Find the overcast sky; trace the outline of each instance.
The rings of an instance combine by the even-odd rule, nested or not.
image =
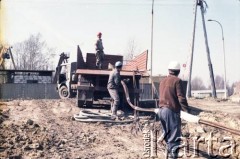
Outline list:
[[[72,57],[76,54],[77,45],[80,45],[81,49],[84,54],[88,52],[94,52],[94,43],[96,39],[96,35],[100,30],[103,34],[103,42],[106,54],[118,54],[123,55],[126,51],[130,40],[134,40],[137,47],[135,52],[140,53],[148,49],[151,53],[151,16],[152,0],[2,0],[2,7],[1,11],[4,11],[4,19],[0,22],[4,24],[4,39],[8,44],[13,45],[28,38],[30,34],[34,34],[41,33],[42,39],[46,41],[49,46],[55,48],[57,54],[64,52],[70,52]],[[166,76],[168,63],[172,60],[178,60],[181,64],[186,63],[187,67],[191,51],[194,11],[194,0],[155,0],[154,11],[154,21],[153,60],[153,75],[161,74]],[[211,58],[213,66],[214,74],[223,76],[224,72],[222,41],[220,26],[214,22],[208,22],[207,19],[213,19],[219,21],[223,27],[225,40],[227,80],[231,83],[240,80],[240,4],[238,0],[207,0],[208,8],[205,15],[209,44]],[[200,10],[198,7],[197,25],[195,47],[193,66],[193,76],[199,76],[207,83],[210,81],[207,60]],[[187,70],[182,67],[181,78],[187,79]],[[58,60],[58,56],[55,56],[56,60]]]

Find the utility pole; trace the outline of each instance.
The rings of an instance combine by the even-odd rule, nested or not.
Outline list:
[[[223,50],[223,54],[224,58],[223,56],[224,60],[224,83],[225,95],[225,99],[227,99],[227,89],[226,74],[226,66],[225,53],[225,49],[224,36],[222,24],[218,21],[216,20],[209,19],[208,21],[212,22],[210,21],[218,23],[221,28],[222,36]]]
[[[195,38],[196,22],[197,12],[198,0],[196,0],[195,7],[194,19],[193,34],[192,43],[191,54],[190,58],[189,71],[188,79],[187,90],[187,97],[191,97],[191,80],[192,70],[193,56],[194,50]]]
[[[216,90],[215,86],[214,75],[211,61],[209,48],[208,43],[207,33],[206,28],[204,14],[205,13],[204,2],[206,5],[206,2],[202,0],[197,0],[197,4],[195,14],[194,27],[193,38],[192,42],[193,42],[192,46],[192,50],[189,73],[189,79],[188,83],[187,92],[188,97],[191,97],[191,80],[192,66],[193,58],[194,46],[195,36],[196,20],[197,10],[197,6],[200,6],[202,19],[203,28],[205,40],[206,51],[207,53],[208,64],[210,76],[211,81],[212,97],[215,98],[216,98]]]
[[[150,73],[151,77],[150,75],[151,84],[153,84],[152,78],[153,66],[152,67],[153,63],[153,22],[154,18],[153,20],[154,16],[153,17],[154,13],[154,0],[152,0],[152,16],[151,31],[151,75]],[[154,91],[152,88],[152,100],[154,96]]]
[[[208,44],[208,41],[206,28],[204,14],[205,10],[204,9],[203,0],[198,1],[201,3],[199,4],[201,9],[202,20],[204,32],[205,41],[207,56],[208,60],[208,64],[210,75],[211,81],[212,95],[215,99],[217,97],[216,94],[216,90],[215,86],[214,75],[212,65],[210,56],[210,52]]]

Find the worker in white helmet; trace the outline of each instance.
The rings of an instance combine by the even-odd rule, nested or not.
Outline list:
[[[104,49],[102,41],[102,34],[100,31],[97,35],[98,38],[95,44],[96,54],[96,68],[101,69],[102,69],[103,59],[104,61],[104,51],[103,51]]]
[[[109,76],[107,87],[108,91],[110,95],[113,100],[111,107],[112,115],[112,119],[116,119],[117,117],[117,110],[120,104],[120,100],[118,91],[119,89],[119,85],[120,87],[121,81],[120,72],[122,68],[122,62],[119,61],[115,63],[115,68],[111,72]]]
[[[183,110],[188,112],[188,104],[183,90],[183,86],[182,81],[178,76],[180,72],[180,65],[177,61],[174,61],[170,62],[168,67],[169,75],[160,82],[159,91],[160,99],[159,103],[159,107],[161,108],[158,114],[159,115],[160,123],[162,124],[163,132],[165,136],[165,140],[167,144],[168,153],[169,153],[171,157],[176,158],[179,149],[181,133],[181,126],[180,111]]]

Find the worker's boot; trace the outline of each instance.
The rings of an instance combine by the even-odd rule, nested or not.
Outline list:
[[[169,151],[169,155],[168,158],[175,159],[179,158],[178,157],[178,150],[173,150]]]
[[[117,120],[118,119],[117,115],[111,115],[111,120]]]
[[[118,117],[117,116],[117,112],[116,105],[113,105],[112,108],[112,113],[111,118],[112,120],[116,120]]]
[[[117,112],[115,111],[113,111],[111,117],[112,120],[114,120],[118,119]]]

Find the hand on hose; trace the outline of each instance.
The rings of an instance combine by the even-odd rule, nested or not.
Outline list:
[[[127,79],[123,79],[124,84],[125,83],[129,83],[130,81],[130,79],[128,77]]]

